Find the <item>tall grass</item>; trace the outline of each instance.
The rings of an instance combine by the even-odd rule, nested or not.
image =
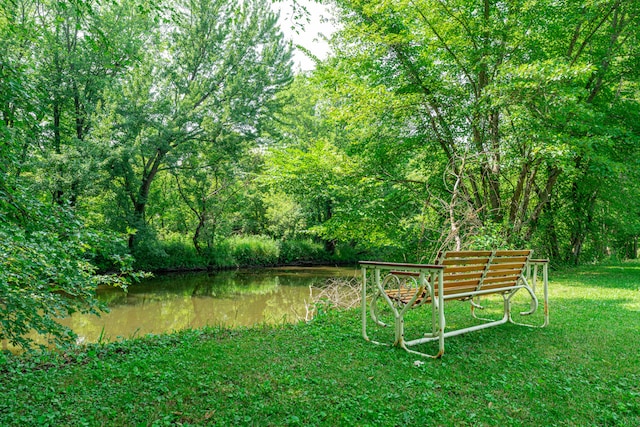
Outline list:
[[[177,234],[166,236],[162,239],[149,238],[140,243],[133,252],[136,260],[135,267],[142,270],[154,271],[173,270],[190,270],[210,268],[221,269],[243,267],[262,267],[280,265],[336,263],[357,262],[357,253],[347,245],[338,245],[334,255],[326,252],[323,245],[310,239],[276,240],[267,236],[234,236],[219,241],[210,248],[204,247],[201,254],[197,253],[191,240],[186,236]]]
[[[134,249],[133,254],[135,258],[135,267],[142,270],[152,271],[167,270],[188,270],[206,268],[207,264],[206,258],[198,254],[188,236],[177,234],[172,234],[160,240],[154,236],[145,238]]]
[[[277,265],[279,260],[280,247],[274,239],[264,236],[235,236],[227,239],[228,248],[232,259],[236,266],[245,266],[256,267]]]
[[[289,240],[283,240],[280,244],[280,262],[283,264],[291,264],[311,262],[317,262],[328,261],[331,255],[327,253],[322,245],[309,239],[297,239]]]

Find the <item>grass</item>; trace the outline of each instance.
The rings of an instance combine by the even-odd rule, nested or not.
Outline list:
[[[432,425],[477,426],[640,426],[640,262],[606,266],[590,266],[550,274],[551,325],[545,329],[529,329],[509,324],[447,339],[445,356],[439,360],[421,360],[401,350],[369,344],[360,337],[359,310],[325,311],[309,323],[234,330],[211,328],[94,346],[53,354],[43,354],[0,359],[0,425],[73,425],[145,425],[368,426]]]

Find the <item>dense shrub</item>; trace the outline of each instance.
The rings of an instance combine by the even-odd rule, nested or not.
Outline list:
[[[126,287],[131,278],[136,279],[145,275],[131,273],[131,257],[117,252],[119,245],[117,241],[124,238],[113,233],[88,228],[68,209],[59,206],[41,204],[35,199],[25,200],[29,210],[28,216],[15,215],[16,210],[27,213],[27,209],[12,200],[8,203],[0,196],[0,342],[5,341],[17,347],[29,348],[34,344],[32,333],[37,333],[46,339],[49,343],[63,345],[74,341],[74,334],[69,328],[60,324],[56,319],[67,317],[75,312],[96,313],[106,308],[95,296],[95,290],[98,285],[109,284]],[[98,268],[92,262],[99,256],[102,262],[115,268],[119,274],[111,275],[97,275]]]
[[[304,262],[320,262],[328,260],[328,255],[324,249],[324,246],[309,239],[304,240],[300,239],[294,240],[283,240],[280,244],[280,263],[285,264],[290,264]]]
[[[204,256],[198,255],[190,239],[186,236],[178,234],[173,234],[165,237],[162,241],[154,236],[147,235],[144,240],[139,241],[133,252],[136,262],[135,266],[140,269],[152,271],[167,270],[187,270],[207,267],[207,262]]]
[[[280,249],[277,241],[265,236],[235,236],[227,239],[230,254],[236,266],[269,266],[278,264]]]
[[[219,241],[213,246],[209,248],[203,248],[203,253],[199,255],[188,237],[176,234],[167,236],[162,240],[147,235],[144,240],[140,240],[133,253],[136,259],[135,267],[142,270],[152,271],[175,270],[188,270],[208,268],[219,269],[246,267],[264,267],[277,265],[338,263],[342,264],[356,262],[363,254],[348,244],[338,244],[334,254],[329,254],[325,249],[323,244],[315,242],[311,239],[277,240],[270,237],[257,235],[235,236]]]

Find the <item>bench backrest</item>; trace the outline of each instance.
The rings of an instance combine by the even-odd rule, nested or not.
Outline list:
[[[486,291],[512,288],[516,285],[524,273],[525,268],[532,254],[532,250],[498,250],[496,251],[448,251],[439,253],[436,260],[436,265],[445,265],[443,286],[445,295],[464,294],[470,292]]]

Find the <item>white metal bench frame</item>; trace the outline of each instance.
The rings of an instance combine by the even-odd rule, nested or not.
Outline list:
[[[381,345],[389,345],[398,346],[411,353],[426,357],[439,358],[444,352],[444,342],[445,338],[510,322],[518,325],[541,328],[549,324],[548,285],[548,260],[531,259],[531,250],[525,251],[485,251],[443,252],[439,254],[435,264],[416,264],[361,261],[362,279],[362,333],[365,340]],[[526,258],[513,273],[517,275],[517,279],[505,284],[498,283],[500,279],[489,279],[485,271],[479,278],[475,278],[474,289],[458,285],[467,281],[455,278],[465,276],[448,273],[456,269],[464,271],[464,257],[486,257],[485,270],[489,271],[495,261],[500,262],[498,258],[511,255],[522,256]],[[525,289],[531,298],[530,310],[519,314],[524,315],[534,314],[538,307],[538,299],[536,293],[539,267],[542,267],[544,314],[542,325],[537,325],[515,322],[511,314],[511,298],[521,289]],[[472,315],[485,323],[464,328],[446,331],[445,301],[453,299],[470,301]],[[383,343],[370,339],[367,332],[367,309],[375,325],[386,327],[390,326],[379,320],[376,308],[378,298],[383,298],[393,314],[395,331],[393,344]],[[410,309],[426,304],[431,305],[431,328],[421,338],[406,340],[404,334],[404,316]],[[479,318],[475,310],[483,307],[479,303],[479,297],[490,294],[500,294],[503,298],[503,317],[497,320]],[[434,355],[413,350],[408,347],[438,340],[440,350]],[[391,290],[390,281],[397,285],[396,291]],[[373,294],[370,299],[367,294],[370,286]],[[455,264],[458,257],[462,258],[461,263]]]

